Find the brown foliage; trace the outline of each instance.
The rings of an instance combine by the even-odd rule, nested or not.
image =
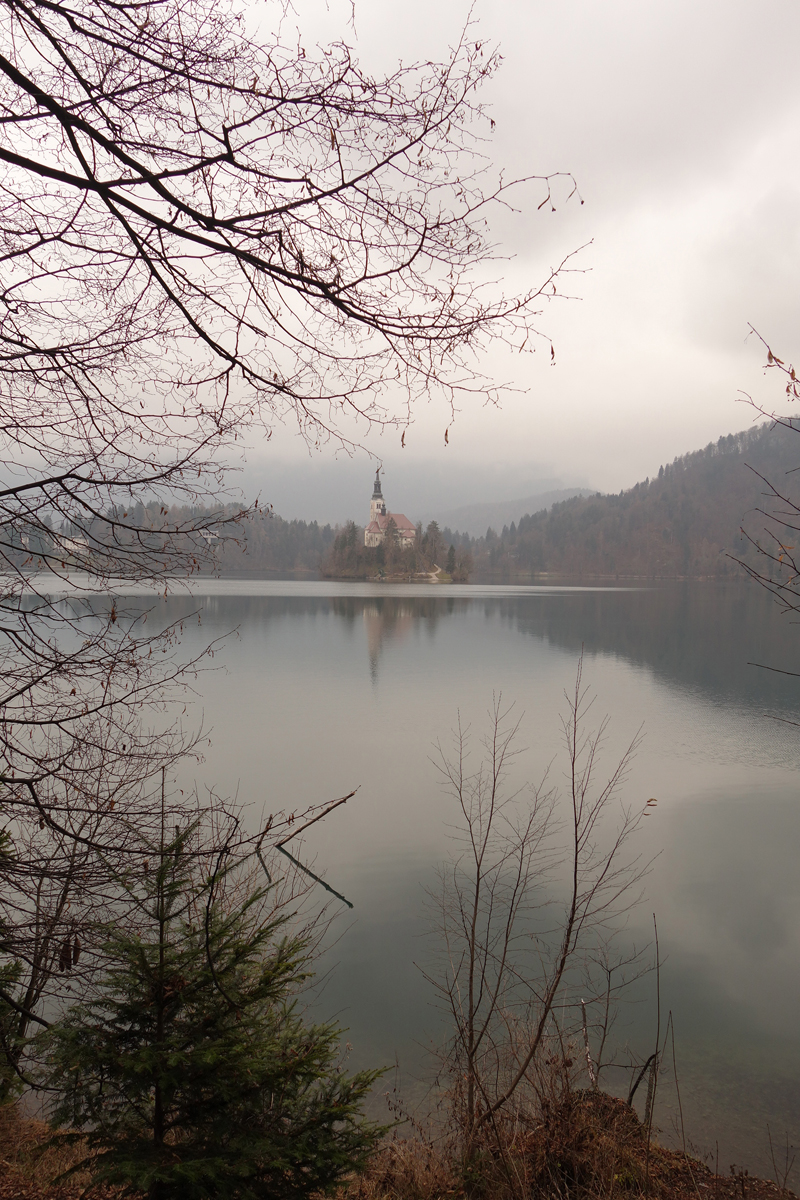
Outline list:
[[[502,1140],[484,1146],[479,1158],[466,1173],[454,1142],[395,1137],[380,1150],[365,1173],[349,1182],[345,1200],[441,1200],[445,1197],[478,1197],[494,1200],[628,1200],[646,1195],[661,1200],[749,1200],[788,1200],[793,1195],[771,1182],[744,1175],[714,1176],[707,1166],[688,1155],[651,1144],[648,1163],[647,1130],[626,1102],[601,1092],[564,1088],[528,1111],[523,1120],[501,1126]]]
[[[55,1186],[52,1181],[68,1170],[85,1155],[85,1148],[78,1142],[68,1146],[62,1143],[57,1146],[48,1145],[52,1132],[45,1122],[22,1116],[16,1105],[2,1105],[0,1109],[0,1200],[73,1200],[83,1194],[89,1183],[89,1175],[76,1173],[67,1184]],[[117,1192],[96,1189],[88,1194],[98,1200],[110,1200]]]

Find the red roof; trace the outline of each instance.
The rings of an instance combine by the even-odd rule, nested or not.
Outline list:
[[[396,527],[400,535],[413,536],[417,533],[414,524],[404,515],[396,513],[387,513],[389,514],[379,516],[368,525],[368,531],[385,533],[390,520],[394,521]]]

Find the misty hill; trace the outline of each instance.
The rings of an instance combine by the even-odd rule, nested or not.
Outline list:
[[[659,578],[735,576],[741,570],[727,555],[755,561],[756,554],[740,531],[741,526],[757,537],[765,524],[757,509],[770,506],[767,487],[754,470],[779,487],[787,486],[787,474],[800,464],[800,430],[766,424],[729,436],[661,467],[658,477],[615,495],[578,497],[554,504],[549,512],[528,515],[500,531],[470,542],[476,576],[498,579],[545,573],[567,576],[639,576]]]
[[[496,530],[517,521],[525,514],[536,513],[550,508],[553,504],[577,496],[588,496],[593,494],[592,489],[576,488],[565,488],[558,486],[520,499],[470,504],[434,514],[440,526],[447,527],[475,536],[483,535],[490,526]]]

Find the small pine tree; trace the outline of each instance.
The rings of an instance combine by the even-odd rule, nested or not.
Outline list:
[[[233,905],[219,901],[220,879],[197,880],[185,832],[160,851],[158,869],[134,892],[139,918],[132,932],[108,928],[104,947],[108,967],[87,1001],[72,1008],[40,1038],[43,1082],[58,1092],[51,1116],[66,1140],[84,1136],[90,1153],[80,1166],[89,1169],[95,1182],[120,1185],[156,1200],[224,1198],[291,1200],[329,1192],[350,1172],[361,1168],[383,1130],[362,1117],[363,1098],[380,1072],[362,1072],[348,1077],[337,1067],[339,1030],[333,1024],[307,1025],[295,1009],[295,994],[308,974],[308,945],[302,938],[285,936],[279,920],[262,921],[264,890],[252,891]]]

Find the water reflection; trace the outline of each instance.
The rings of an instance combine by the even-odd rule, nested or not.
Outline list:
[[[659,796],[658,813],[647,823],[643,854],[659,853],[641,920],[631,918],[630,937],[647,941],[652,909],[658,911],[663,953],[663,1005],[674,1012],[685,1109],[695,1143],[707,1148],[719,1139],[722,1161],[764,1166],[766,1121],[779,1133],[792,1125],[800,1096],[800,1037],[795,1016],[800,986],[800,877],[795,862],[800,836],[797,772],[800,765],[800,731],[770,719],[800,714],[798,681],[746,665],[751,661],[797,668],[796,634],[767,595],[750,586],[690,585],[648,590],[329,589],[319,586],[296,596],[264,588],[263,594],[174,597],[159,602],[164,621],[202,607],[202,626],[187,625],[186,650],[235,627],[239,630],[219,659],[227,667],[199,679],[206,722],[215,728],[203,772],[209,783],[270,810],[290,798],[297,806],[344,794],[360,783],[359,796],[325,829],[309,835],[306,848],[355,905],[355,918],[331,955],[338,964],[321,1001],[348,1023],[357,1065],[401,1059],[406,1079],[423,1069],[419,1043],[438,1032],[428,987],[414,966],[422,954],[422,887],[447,849],[447,812],[429,761],[432,741],[445,737],[459,710],[479,728],[494,689],[518,702],[530,751],[524,765],[525,777],[536,780],[557,746],[559,701],[584,647],[587,676],[613,720],[610,752],[644,721],[647,737],[630,777],[627,798]],[[652,1039],[652,992],[646,985],[623,1033],[636,1048]],[[660,1120],[668,1128],[675,1100],[665,1085]]]
[[[458,602],[454,598],[422,600],[411,598],[380,597],[371,599],[353,598],[333,600],[333,612],[347,622],[354,622],[359,611],[365,625],[370,674],[373,684],[377,683],[379,662],[385,644],[389,642],[399,645],[408,637],[414,627],[424,625],[429,639],[434,640],[438,623],[452,614]],[[470,602],[466,600],[460,602],[463,609]]]
[[[378,665],[384,641],[389,638],[400,644],[408,634],[414,622],[415,615],[412,602],[402,602],[388,606],[380,602],[373,602],[364,605],[363,616],[366,632],[371,677],[373,684],[377,683]]]
[[[513,620],[522,633],[547,637],[556,644],[577,652],[582,643],[592,652],[619,655],[635,665],[646,665],[666,682],[699,689],[715,698],[739,696],[747,701],[797,705],[797,681],[747,664],[757,663],[797,670],[800,663],[800,638],[772,599],[755,585],[678,584],[658,589],[615,593],[596,591],[564,597],[559,604],[546,598],[540,607],[506,608],[507,618]]]
[[[577,656],[583,646],[589,654],[610,655],[653,671],[665,683],[697,690],[716,700],[736,698],[770,708],[800,710],[797,681],[748,664],[752,663],[800,671],[800,636],[770,597],[755,585],[674,584],[649,589],[493,589],[496,595],[487,595],[487,589],[404,589],[409,595],[378,594],[328,594],[322,584],[300,596],[266,594],[173,596],[158,602],[172,618],[193,612],[202,604],[204,623],[226,621],[238,627],[335,618],[352,631],[360,620],[368,631],[367,660],[374,676],[387,643],[408,637],[410,630],[424,628],[432,640],[441,622],[472,612],[534,638],[543,639]]]
[[[661,827],[662,852],[647,892],[663,932],[662,1005],[674,1013],[684,1109],[694,1143],[708,1152],[719,1140],[725,1171],[732,1161],[769,1173],[767,1125],[782,1138],[786,1128],[797,1145],[797,1114],[800,1110],[800,1042],[796,1026],[797,1001],[800,994],[800,875],[795,866],[800,841],[800,807],[794,773],[750,772],[737,785],[684,795],[682,804],[665,814]],[[629,1037],[640,1046],[652,1034],[642,1012],[630,1015]],[[666,1128],[678,1114],[674,1088],[666,1086],[659,1118]],[[635,922],[631,932],[646,937],[646,925]]]

